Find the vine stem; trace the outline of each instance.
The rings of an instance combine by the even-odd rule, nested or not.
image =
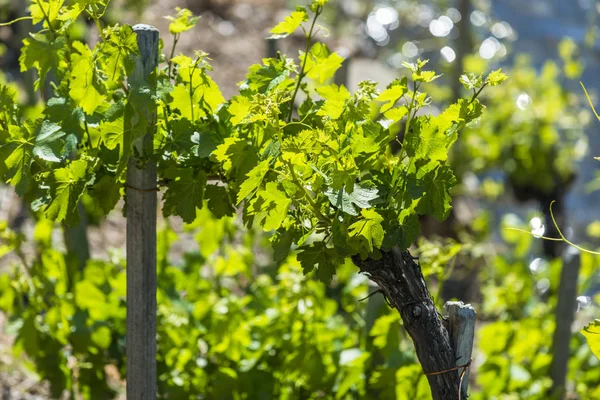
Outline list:
[[[287,119],[287,123],[291,122],[293,111],[293,107],[295,99],[300,87],[302,80],[306,75],[305,70],[307,61],[309,56],[310,46],[312,42],[314,28],[316,23],[316,21],[322,11],[322,7],[318,6],[315,12],[315,15],[312,21],[309,31],[306,35],[306,39],[307,39],[304,57],[303,63],[300,71],[298,76],[298,80],[293,93],[292,97],[290,101],[290,108]]]
[[[580,84],[590,105],[594,114],[599,121],[600,119],[600,117],[596,111],[592,101],[585,87],[581,81]]]
[[[179,34],[174,34],[174,38],[172,47],[169,59],[168,66],[168,78],[171,79],[172,67],[172,60],[174,56],[176,46],[178,42],[179,38]]]
[[[408,110],[403,141],[406,140],[411,122],[415,117],[418,110],[414,109],[415,108],[414,101],[415,103],[416,94],[420,87],[420,82],[413,82],[413,92],[412,96]],[[412,165],[414,161],[414,157],[411,157],[405,171],[404,177],[405,181],[404,180],[403,191],[406,187],[407,182],[406,178]],[[401,151],[405,154],[400,158],[403,159],[408,155],[407,150],[403,144]],[[393,188],[391,192],[392,196],[395,191],[398,183],[398,181],[396,181]],[[412,111],[412,116],[410,115]]]
[[[511,230],[530,234],[532,236],[546,240],[564,242],[578,250],[589,254],[596,255],[600,255],[600,252],[593,251],[582,247],[572,242],[565,237],[560,228],[554,216],[552,206],[557,201],[553,200],[549,206],[551,218],[556,229],[559,234],[560,238],[555,238],[537,235],[532,232],[523,229],[511,227],[504,228],[507,230]]]
[[[404,138],[408,133],[409,128],[410,124],[410,121],[414,118],[416,114],[416,110],[414,110],[414,103],[416,96],[416,94],[420,86],[420,81],[419,83],[415,82],[413,82],[413,91],[410,103],[410,106],[407,115],[407,119],[405,127]],[[413,112],[413,116],[410,115],[411,112]],[[404,150],[404,145],[403,148]]]
[[[15,23],[26,20],[31,20],[34,18],[30,16],[25,16],[23,17],[17,18],[13,20],[4,23],[0,23],[0,27],[9,26]]]
[[[483,83],[483,84],[480,89],[476,92],[475,91],[469,103],[470,104],[474,102],[482,91],[487,85],[487,83]]]
[[[413,82],[413,88],[414,90],[410,102],[406,105],[408,111],[406,115],[406,121],[404,133],[403,140],[406,138],[411,121],[416,113],[411,118],[411,114],[415,98],[419,87],[417,83]],[[403,142],[399,141],[397,135],[395,139],[401,146],[399,157],[401,163],[408,155]],[[394,182],[392,188],[389,193],[388,198],[388,202],[393,197],[399,182],[400,176]],[[411,168],[412,158],[409,163],[405,172],[405,178],[408,173],[408,170]]]
[[[193,68],[190,72],[189,75],[190,83],[189,81],[190,95],[191,115],[191,119],[193,122],[194,118],[194,101],[193,99],[196,88],[193,87],[193,75],[197,67],[197,63],[194,63]]]
[[[104,43],[106,40],[106,38],[103,32],[103,29],[99,18],[95,17],[97,18],[93,18],[94,20],[100,36],[101,41]]]
[[[92,150],[94,148],[91,135],[90,134],[87,121],[84,118],[84,126],[87,137],[88,138],[89,146]]]

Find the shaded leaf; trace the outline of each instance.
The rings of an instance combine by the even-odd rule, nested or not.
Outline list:
[[[163,214],[165,217],[173,215],[180,216],[186,224],[193,222],[196,217],[196,209],[201,209],[203,204],[202,200],[207,179],[206,173],[202,171],[195,173],[192,168],[168,168],[164,174],[165,178],[169,180],[166,191],[163,198]]]

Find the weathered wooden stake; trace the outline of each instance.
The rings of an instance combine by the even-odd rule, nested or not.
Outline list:
[[[137,146],[138,151],[130,158],[127,171],[127,188],[126,205],[127,227],[126,231],[127,239],[126,247],[127,253],[127,316],[126,349],[127,364],[126,389],[128,400],[151,400],[156,398],[156,241],[157,197],[155,190],[157,183],[156,164],[152,156],[153,150],[153,136],[156,130],[155,121],[156,109],[153,114],[145,135],[141,140],[141,146]],[[159,33],[156,28],[146,25],[136,25],[132,28],[137,35],[139,53],[135,70],[128,78],[128,82],[146,82],[153,91],[151,76],[155,73],[158,62],[158,49]],[[125,114],[125,129],[134,125],[134,116]],[[139,153],[140,148],[144,153]]]
[[[446,326],[450,336],[451,343],[456,359],[456,366],[462,366],[470,363],[473,345],[476,319],[476,313],[473,307],[469,304],[466,305],[462,302],[455,302],[447,301],[444,306],[444,315],[446,318]],[[467,394],[469,375],[469,368],[467,368],[462,378],[461,391],[460,399],[467,400]],[[462,367],[458,372],[460,377],[463,371]]]
[[[578,278],[580,267],[580,255],[579,251],[569,246],[565,251],[561,272],[557,304],[555,312],[556,320],[556,325],[553,337],[553,342],[551,372],[551,377],[553,382],[552,389],[552,393],[555,398],[563,398],[565,389],[568,363],[570,351],[570,345],[572,333],[571,330],[572,324],[575,317]]]

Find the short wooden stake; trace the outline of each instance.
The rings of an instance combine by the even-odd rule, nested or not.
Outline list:
[[[444,306],[444,316],[446,319],[446,326],[449,332],[451,342],[456,358],[456,366],[469,364],[471,359],[474,337],[476,317],[476,313],[473,307],[469,304],[465,305],[463,302],[455,302],[447,301]],[[461,391],[460,395],[462,400],[467,400],[469,373],[469,368],[466,369],[462,378]],[[463,369],[457,371],[460,378]]]
[[[563,264],[561,269],[560,282],[558,290],[558,298],[555,312],[556,322],[555,330],[553,335],[552,356],[552,361],[550,374],[553,382],[552,387],[552,395],[556,398],[560,398],[564,397],[568,367],[568,363],[570,352],[570,346],[572,334],[572,325],[575,317],[577,302],[577,286],[581,260],[579,251],[569,246],[565,250],[563,257]]]

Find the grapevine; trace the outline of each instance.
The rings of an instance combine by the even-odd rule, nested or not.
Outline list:
[[[404,64],[407,73],[379,92],[376,82],[362,81],[353,94],[345,86],[329,83],[344,59],[317,40],[316,22],[328,0],[314,0],[309,7],[299,7],[270,31],[273,39],[284,39],[300,28],[306,35],[306,48],[296,60],[281,54],[250,67],[237,95],[226,101],[211,75],[209,55],[198,50],[193,57],[175,53],[179,36],[199,22],[188,10],[178,9],[168,29],[173,36],[173,49],[150,78],[151,82],[127,80],[136,67],[137,41],[130,25],[102,26],[100,19],[109,5],[109,0],[78,2],[70,5],[40,0],[30,5],[32,19],[43,27],[24,41],[20,62],[22,71],[35,69],[39,77],[35,87],[42,88],[52,73],[52,96],[45,102],[42,114],[32,117],[20,115],[14,91],[0,87],[0,175],[21,195],[32,199],[32,209],[51,221],[78,223],[78,203],[83,195],[92,197],[105,215],[114,209],[124,193],[125,171],[132,154],[141,162],[156,161],[164,217],[175,216],[190,224],[204,206],[218,217],[231,216],[241,207],[244,224],[270,233],[276,261],[282,261],[294,250],[305,273],[310,273],[326,283],[349,258],[376,281],[377,272],[369,261],[410,263],[413,259],[391,255],[407,250],[419,236],[419,216],[429,215],[443,221],[451,211],[451,190],[456,182],[447,154],[462,130],[479,120],[484,108],[477,97],[486,86],[496,86],[507,78],[499,69],[486,76],[465,73],[460,82],[474,94],[451,105],[438,115],[423,113],[433,100],[420,87],[440,77],[427,68],[427,59]],[[84,15],[97,23],[100,39],[93,47],[70,38],[69,26]],[[154,152],[145,155],[139,141],[149,124],[155,123]],[[405,129],[400,151],[393,154],[389,143],[398,141],[393,125],[404,123]],[[439,379],[434,373],[427,379]]]
[[[3,139],[1,173],[20,195],[34,196],[33,206],[52,220],[76,223],[78,216],[76,205],[84,193],[95,198],[105,214],[112,210],[121,196],[126,163],[147,123],[152,102],[159,106],[154,156],[158,163],[159,179],[166,187],[163,197],[163,216],[175,215],[190,223],[204,203],[217,215],[231,215],[236,207],[243,205],[244,222],[274,233],[271,242],[280,258],[297,246],[298,256],[306,272],[314,271],[319,278],[328,282],[344,259],[358,254],[361,258],[378,257],[380,250],[407,249],[419,235],[419,215],[432,215],[442,221],[451,209],[450,189],[457,182],[447,162],[449,148],[457,140],[460,129],[476,121],[484,109],[477,96],[485,86],[494,86],[506,78],[499,70],[485,78],[472,74],[462,76],[461,81],[473,94],[470,99],[461,99],[437,116],[416,113],[433,101],[419,89],[421,84],[434,81],[439,76],[425,68],[428,61],[404,64],[410,75],[394,81],[380,94],[374,82],[363,81],[354,94],[342,85],[328,84],[344,59],[316,40],[315,23],[326,1],[316,1],[308,8],[300,7],[272,30],[272,39],[283,39],[298,29],[304,29],[308,46],[299,55],[299,62],[282,55],[251,66],[238,94],[227,102],[210,76],[209,56],[199,50],[193,58],[174,53],[179,35],[192,28],[199,20],[188,11],[179,9],[170,26],[174,47],[168,62],[162,64],[155,78],[159,89],[153,98],[146,83],[127,82],[127,71],[135,67],[133,59],[137,51],[134,33],[128,25],[101,28],[99,42],[93,47],[69,39],[68,26],[83,13],[96,21],[106,10],[108,1],[97,1],[51,9],[48,1],[31,6],[33,22],[43,22],[43,28],[25,41],[20,60],[22,70],[37,69],[39,88],[51,70],[54,76],[53,93],[39,118],[27,119],[19,114],[14,94],[3,87],[1,122]],[[406,130],[400,154],[391,154],[388,143],[397,139],[389,128],[405,119]],[[135,125],[125,126],[125,109],[133,110]],[[372,107],[379,107],[383,117],[373,117]],[[299,90],[304,96],[295,110]],[[67,157],[77,148],[76,158]]]

